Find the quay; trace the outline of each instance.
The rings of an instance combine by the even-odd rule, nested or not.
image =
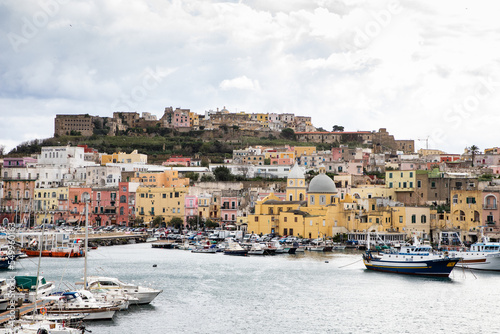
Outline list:
[[[20,317],[33,312],[34,310],[35,305],[36,303],[36,308],[37,312],[41,309],[53,303],[53,301],[48,301],[40,300],[35,303],[34,303],[24,304],[19,307],[14,308],[15,314],[15,318],[16,320],[20,318]],[[7,310],[7,311],[0,313],[0,325],[5,323],[11,320],[11,310]]]

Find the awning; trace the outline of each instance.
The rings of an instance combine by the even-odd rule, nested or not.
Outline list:
[[[68,219],[67,222],[70,223],[74,223],[78,221],[78,219]]]

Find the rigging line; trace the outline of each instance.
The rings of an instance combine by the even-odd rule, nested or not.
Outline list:
[[[358,262],[362,260],[363,259],[360,259],[352,263],[342,266],[341,266],[337,268],[342,268],[348,266],[349,266]]]

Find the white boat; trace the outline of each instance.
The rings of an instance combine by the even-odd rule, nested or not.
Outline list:
[[[250,248],[248,251],[248,255],[264,255],[265,249],[260,243],[252,243]]]
[[[490,242],[486,236],[482,236],[482,240],[471,245],[468,250],[451,250],[447,251],[450,257],[458,257],[463,258],[458,262],[457,266],[469,269],[493,271],[500,271],[500,243],[494,242]]]
[[[50,296],[43,299],[53,301],[52,305],[46,308],[46,314],[53,314],[68,315],[86,313],[84,320],[108,320],[112,319],[115,313],[119,309],[115,304],[98,302],[89,291],[83,290],[77,291],[65,292],[58,296]]]
[[[201,245],[196,247],[191,250],[192,253],[209,253],[213,254],[217,252],[218,249],[216,244],[211,244],[213,245]]]
[[[15,294],[15,298],[21,297],[24,301],[29,302],[33,302],[38,299],[42,298],[49,295],[54,291],[55,287],[53,283],[54,282],[46,281],[44,277],[40,276],[38,278],[38,285],[37,282],[37,276],[20,275],[15,276],[16,290],[19,292]]]
[[[147,304],[151,302],[156,296],[163,291],[147,287],[140,286],[123,282],[117,278],[110,277],[88,276],[87,279],[87,290],[91,291],[99,290],[102,292],[108,292],[115,293],[119,292],[130,296],[134,298],[130,303],[133,304]]]
[[[16,320],[11,328],[8,327],[0,329],[0,334],[81,334],[85,330],[82,328],[76,328],[68,327],[64,324],[46,320],[38,320],[23,319],[19,320]]]

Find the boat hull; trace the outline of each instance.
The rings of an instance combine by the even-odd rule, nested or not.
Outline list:
[[[246,250],[225,250],[224,253],[224,255],[242,256],[246,256],[248,255],[248,251]]]
[[[460,258],[449,258],[415,261],[392,261],[381,259],[367,259],[366,256],[363,260],[365,265],[368,270],[409,275],[429,276],[438,277],[448,277],[451,272],[458,262],[459,262]]]
[[[457,264],[457,266],[467,269],[479,270],[492,271],[500,271],[500,253],[494,253],[490,254],[483,252],[456,252],[458,253],[451,253],[463,258]]]

